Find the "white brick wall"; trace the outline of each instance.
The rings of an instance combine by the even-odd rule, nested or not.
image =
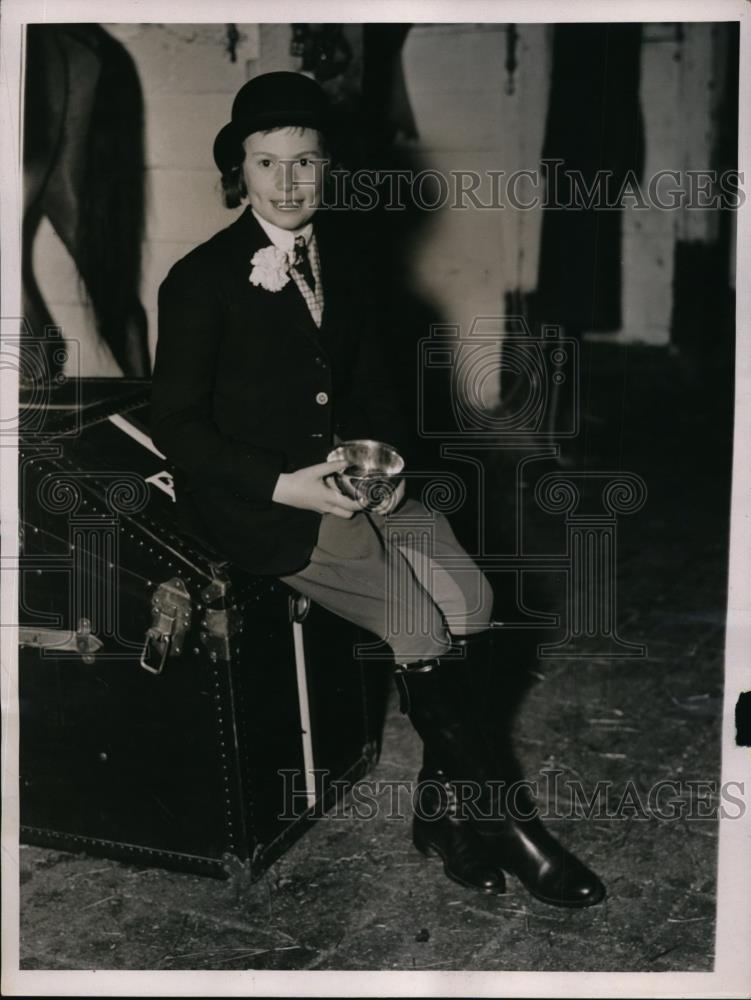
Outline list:
[[[662,170],[710,170],[714,127],[712,116],[718,82],[712,79],[714,42],[711,24],[696,22],[682,25],[682,39],[677,39],[673,25],[645,25],[642,45],[640,91],[646,142],[643,188],[647,191],[649,179]],[[651,206],[646,209],[628,208],[624,213],[623,250],[623,326],[616,338],[622,342],[642,342],[658,346],[670,343],[670,327],[673,302],[674,256],[676,240],[711,240],[715,235],[718,213],[684,209],[666,210]],[[661,182],[659,196],[667,201],[669,188],[676,187],[669,179]]]

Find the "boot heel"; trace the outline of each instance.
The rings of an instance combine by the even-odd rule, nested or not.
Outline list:
[[[463,844],[457,841],[458,828],[453,831],[454,843],[439,840],[442,849],[430,842],[427,834],[418,827],[413,832],[413,846],[426,858],[437,858],[442,861],[444,874],[462,886],[487,894],[499,895],[505,893],[505,881],[502,871],[494,866],[485,859],[472,853],[472,845],[467,842]],[[471,835],[469,828],[463,836]]]
[[[438,856],[438,852],[433,846],[423,839],[420,835],[413,833],[413,845],[424,857],[429,858]]]

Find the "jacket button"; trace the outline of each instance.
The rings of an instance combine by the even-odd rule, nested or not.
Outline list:
[[[324,405],[328,402],[329,398],[327,392],[319,392],[316,396],[316,402],[320,405]]]
[[[315,362],[318,366],[322,367],[326,367],[326,363],[324,359],[324,358],[319,355],[315,357]]]

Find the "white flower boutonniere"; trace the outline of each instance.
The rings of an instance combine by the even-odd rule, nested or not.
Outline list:
[[[251,259],[252,268],[249,277],[251,283],[272,292],[280,291],[290,280],[289,269],[289,259],[287,253],[275,246],[271,245],[258,250]]]

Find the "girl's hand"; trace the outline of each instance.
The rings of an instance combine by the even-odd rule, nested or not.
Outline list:
[[[347,467],[348,462],[344,460],[327,462],[300,469],[292,473],[280,473],[272,497],[273,501],[302,509],[314,510],[322,514],[330,513],[338,517],[349,518],[362,509],[359,503],[344,496],[333,484],[325,480],[334,473]]]
[[[385,499],[376,507],[372,509],[371,513],[379,514],[385,516],[389,514],[399,506],[403,499],[405,494],[405,480],[401,479],[397,487],[391,495]]]

